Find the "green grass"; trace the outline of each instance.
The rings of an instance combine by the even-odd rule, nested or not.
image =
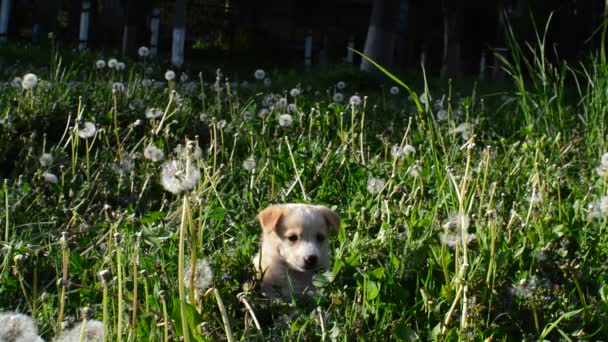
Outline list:
[[[420,112],[404,90],[391,96],[388,87],[344,67],[307,72],[272,70],[270,88],[252,78],[257,65],[235,79],[237,87],[208,72],[157,87],[142,87],[142,79],[162,80],[165,70],[152,61],[128,61],[126,71],[96,70],[91,56],[65,64],[55,51],[40,68],[4,61],[4,90],[0,96],[0,158],[4,180],[1,192],[0,309],[31,315],[47,341],[61,332],[62,322],[78,320],[81,307],[93,308],[91,319],[102,320],[110,341],[157,341],[182,335],[187,324],[189,340],[245,339],[364,340],[420,340],[606,339],[608,319],[608,275],[607,178],[596,173],[606,148],[608,65],[597,57],[577,66],[559,67],[539,63],[544,58],[515,49],[505,61],[515,85],[498,92],[484,86],[462,86],[457,82],[431,83],[402,79],[418,97],[427,97]],[[317,277],[318,293],[308,301],[270,302],[259,293],[251,259],[257,250],[260,229],[255,215],[268,204],[293,201],[327,204],[342,216],[342,228],[332,241],[333,267]],[[151,144],[162,150],[167,161],[175,158],[201,172],[192,189],[174,194],[165,190],[160,181],[161,163],[145,159],[142,151]],[[187,266],[205,259],[213,271],[210,284],[195,291],[186,275],[182,294],[180,255]],[[278,116],[288,111],[276,107],[263,119],[256,114],[270,106],[266,98],[272,91],[296,106],[291,127],[280,127]],[[12,77],[32,71],[39,76],[38,86],[30,91],[11,87]],[[97,130],[92,138],[79,138],[77,127],[87,120],[95,123]],[[332,103],[337,81],[345,77],[344,103]],[[390,151],[411,145],[416,153],[394,157]],[[146,119],[146,108],[160,108],[164,117]],[[359,107],[348,105],[348,98],[357,92],[364,99]],[[127,91],[112,93],[113,82],[124,82]],[[49,152],[54,160],[43,165],[39,158]],[[45,182],[45,172],[56,175],[57,183]],[[302,93],[294,99],[288,91],[298,86]],[[107,269],[111,276],[102,280],[97,273]]]

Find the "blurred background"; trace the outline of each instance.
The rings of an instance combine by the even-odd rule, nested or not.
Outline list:
[[[4,13],[8,2],[8,26],[3,38],[10,41],[40,45],[48,44],[48,33],[53,32],[53,38],[66,46],[78,46],[83,6],[90,6],[86,48],[104,51],[116,50],[125,55],[136,56],[138,47],[151,45],[151,24],[156,12],[160,22],[158,36],[158,55],[171,56],[174,27],[185,27],[184,57],[187,62],[210,54],[236,60],[266,61],[275,65],[304,65],[307,36],[310,49],[309,61],[313,65],[351,63],[365,70],[370,69],[355,56],[349,56],[347,46],[363,51],[387,67],[418,68],[423,62],[428,72],[441,76],[456,77],[470,74],[490,79],[503,78],[494,53],[508,51],[511,30],[516,41],[538,46],[537,35],[542,39],[547,23],[545,53],[552,63],[574,62],[599,49],[607,7],[605,0],[375,0],[185,0],[171,1],[119,0],[2,0]]]

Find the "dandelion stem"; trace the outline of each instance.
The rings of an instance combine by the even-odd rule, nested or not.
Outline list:
[[[138,290],[138,265],[137,256],[135,253],[132,258],[133,286],[133,302],[137,304],[138,296],[137,297]],[[133,305],[132,310],[131,333],[135,337],[137,326],[137,305]],[[138,253],[138,251],[135,252]]]
[[[107,281],[102,281],[103,292],[102,299],[102,304],[103,326],[103,342],[107,342],[109,337],[109,327],[108,300],[108,285]]]
[[[292,152],[292,150],[287,137],[285,137],[285,142],[287,146],[289,153],[296,175],[296,181],[300,186],[304,200],[308,200],[304,187],[301,181],[300,174],[298,170],[296,162]]]
[[[169,325],[168,315],[166,302],[164,298],[164,296],[161,300],[162,307],[163,313],[163,321],[164,333],[164,337],[163,341],[165,342],[169,342],[169,335],[168,331]]]
[[[67,242],[67,232],[62,232],[62,238],[60,239],[62,250],[62,272],[61,291],[60,304],[58,318],[58,328],[60,333],[63,329],[62,324],[64,313],[65,303],[65,299],[67,287],[68,279],[68,266],[69,250]]]
[[[180,311],[183,337],[185,342],[190,342],[188,324],[186,314],[186,302],[184,278],[184,265],[185,235],[187,227],[186,226],[187,204],[188,198],[187,194],[184,194],[182,204],[182,213],[179,236],[178,257],[178,288],[180,307]]]
[[[228,315],[222,299],[219,292],[216,287],[215,289],[214,287],[213,292],[215,297],[220,311],[226,334],[226,339],[230,342],[234,341],[234,339],[230,324]]]
[[[4,178],[3,184],[3,188],[5,207],[5,234],[4,241],[8,243],[10,241],[9,238],[10,233],[9,235],[10,226],[9,222],[10,216],[9,206],[8,185],[8,180]]]
[[[116,140],[117,146],[117,151],[118,159],[121,160],[122,158],[122,152],[121,143],[118,131],[117,116],[117,98],[116,94],[113,94],[113,117],[114,129],[114,133]]]
[[[366,164],[365,162],[364,141],[364,132],[365,112],[365,104],[367,101],[366,97],[364,100],[364,104],[360,124],[361,127],[359,136],[360,140],[360,148],[361,162],[364,166]]]
[[[121,245],[117,240],[116,247],[116,260],[118,286],[117,321],[117,326],[116,330],[117,336],[117,341],[120,342],[122,339],[122,328],[123,298],[122,279],[123,275],[122,274],[122,249]]]

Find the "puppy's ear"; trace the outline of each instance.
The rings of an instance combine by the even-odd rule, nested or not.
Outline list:
[[[337,213],[330,209],[324,206],[319,205],[317,208],[322,214],[329,225],[330,231],[334,233],[338,231],[340,227],[340,219]]]
[[[282,205],[271,205],[263,210],[259,213],[258,218],[262,227],[265,232],[269,232],[273,231],[276,227],[280,219],[284,213],[285,209]]]

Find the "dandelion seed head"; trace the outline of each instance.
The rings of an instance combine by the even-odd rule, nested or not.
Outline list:
[[[279,99],[276,104],[278,108],[286,108],[288,104],[288,100],[287,99],[282,97],[282,98]]]
[[[115,69],[119,71],[121,71],[125,69],[126,68],[126,64],[123,62],[119,62],[117,63],[116,64]]]
[[[265,108],[263,108],[259,111],[258,112],[258,117],[262,118],[262,119],[268,116],[269,112],[269,110]]]
[[[446,110],[442,109],[438,111],[437,112],[437,120],[441,122],[442,121],[446,121],[448,118],[448,112]]]
[[[268,77],[266,77],[263,82],[266,87],[268,87],[272,84],[272,80]]]
[[[174,152],[181,161],[185,163],[189,158],[191,161],[195,161],[201,158],[203,154],[203,150],[197,145],[191,140],[185,148],[181,145],[177,145],[174,150]]]
[[[452,132],[456,134],[461,134],[463,133],[471,130],[472,126],[471,124],[467,122],[463,122],[453,129]]]
[[[39,161],[42,166],[48,166],[53,163],[54,159],[51,153],[44,153],[39,157]]]
[[[58,178],[55,174],[48,172],[47,172],[43,174],[43,177],[45,182],[53,184],[57,184],[59,181],[58,182]]]
[[[244,111],[242,115],[244,121],[248,121],[253,117],[253,113],[251,111],[247,110],[248,111]]]
[[[147,108],[145,112],[145,115],[147,119],[155,119],[160,117],[164,114],[164,110],[160,108]]]
[[[106,62],[102,59],[98,60],[97,60],[95,64],[96,69],[102,69],[106,67]]]
[[[161,184],[166,191],[176,194],[193,189],[200,178],[201,175],[199,170],[192,164],[187,168],[184,162],[173,159],[166,162],[162,165],[160,176]]]
[[[175,78],[175,72],[171,70],[167,70],[164,76],[167,81],[173,81]]]
[[[539,288],[540,282],[537,276],[533,276],[529,279],[524,278],[513,284],[511,288],[511,292],[516,296],[522,299],[531,299]]]
[[[448,218],[448,221],[444,225],[444,230],[439,234],[439,238],[442,243],[451,248],[453,248],[464,241],[467,245],[476,240],[476,235],[468,233],[469,221],[469,217],[466,215],[460,215],[456,213],[451,213]]]
[[[417,163],[415,163],[415,164],[411,166],[409,170],[409,174],[413,177],[418,177],[421,175],[422,171],[422,167]]]
[[[32,73],[29,73],[24,76],[21,84],[22,88],[26,90],[30,90],[34,88],[38,83],[38,79],[36,75]]]
[[[602,153],[601,160],[601,165],[604,167],[608,167],[608,152],[607,152],[603,154]]]
[[[381,192],[383,189],[385,185],[385,181],[381,179],[372,177],[371,176],[368,180],[367,185],[367,190],[369,194],[375,195]]]
[[[146,78],[141,81],[142,86],[145,88],[151,87],[153,85],[153,81],[150,79]]]
[[[13,342],[36,342],[43,341],[38,335],[38,330],[36,325],[30,317],[25,315],[13,312],[0,312],[0,341]]]
[[[396,86],[392,86],[389,91],[391,95],[398,95],[400,91],[398,87]]]
[[[105,269],[97,273],[102,283],[107,284],[112,278],[110,270]]]
[[[256,162],[254,158],[252,157],[248,157],[250,158],[245,159],[243,163],[243,168],[248,171],[249,171],[253,170],[256,166]]]
[[[226,127],[227,123],[227,121],[223,119],[217,122],[217,128],[222,129]]]
[[[144,58],[149,56],[149,51],[148,47],[144,46],[141,46],[138,50],[138,54],[140,57],[144,57]]]
[[[266,76],[266,75],[265,71],[261,69],[257,69],[254,73],[254,75],[255,79],[260,80],[264,80]]]
[[[288,127],[292,125],[293,121],[293,117],[289,114],[281,114],[278,119],[279,123],[280,126],[284,127]]]
[[[333,95],[333,102],[338,104],[343,102],[344,100],[344,95],[341,93],[338,92]]]
[[[402,149],[401,153],[406,157],[407,157],[416,153],[416,149],[412,145],[406,144]]]
[[[108,61],[107,66],[112,69],[116,68],[117,63],[118,65],[118,60],[114,58],[110,58]]]
[[[346,85],[347,84],[343,81],[338,81],[336,85],[336,87],[338,90],[342,90],[345,89]]]
[[[190,280],[192,276],[192,272],[195,271],[194,278],[194,285],[195,289],[201,293],[211,286],[213,279],[213,271],[207,260],[203,259],[198,259],[193,271],[192,264],[188,264],[185,270],[184,277],[184,281],[186,289],[190,289]]]
[[[12,81],[11,82],[12,87],[16,89],[22,89],[22,84],[23,80],[19,77],[14,77]]]
[[[144,150],[144,157],[149,160],[156,162],[164,160],[164,154],[162,150],[157,147],[153,145],[148,145]]]
[[[390,152],[392,157],[395,158],[400,158],[401,156],[401,149],[399,145],[396,144],[391,147],[391,151]]]
[[[80,341],[89,342],[103,342],[103,322],[93,319],[84,321],[78,323],[70,329],[65,331],[55,339],[55,342],[76,342]],[[84,334],[83,331],[83,323],[84,325]],[[83,335],[81,340],[81,334]]]
[[[113,92],[120,93],[125,92],[126,88],[124,84],[121,82],[114,82],[112,86],[112,90]]]
[[[298,109],[296,104],[292,103],[287,106],[287,111],[290,112],[296,112],[297,110]]]
[[[294,98],[299,96],[301,94],[300,89],[296,88],[294,88],[290,90],[290,96],[294,97]]]
[[[362,101],[359,95],[354,95],[350,97],[349,101],[350,105],[354,106],[358,106],[360,105]]]
[[[425,104],[430,103],[431,100],[430,95],[429,95],[425,92],[420,95],[419,100],[422,104]]]
[[[181,82],[185,82],[189,79],[188,75],[184,72],[183,71],[180,75],[180,80]]]
[[[133,170],[133,160],[136,156],[127,154],[128,155],[124,155],[122,159],[116,161],[112,164],[112,168],[118,175],[122,176],[126,176],[130,174]]]
[[[94,136],[96,132],[96,127],[94,123],[86,121],[80,125],[79,124],[78,132],[78,136],[81,138],[86,139],[90,138]]]

